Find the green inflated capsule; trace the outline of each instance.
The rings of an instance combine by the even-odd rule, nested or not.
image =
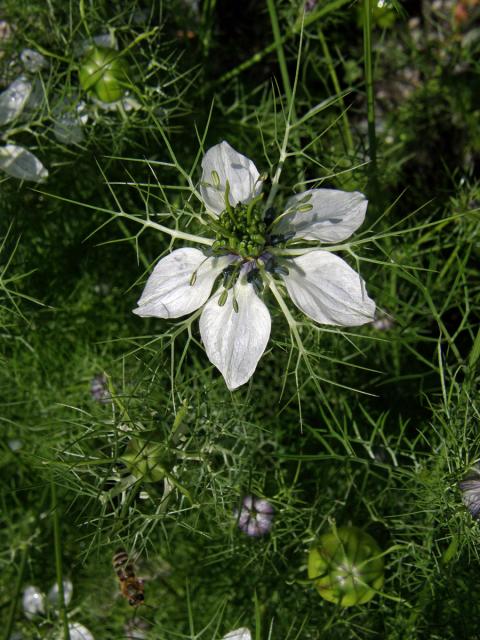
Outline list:
[[[344,607],[363,604],[371,600],[379,589],[383,586],[384,578],[384,563],[381,550],[375,540],[368,534],[356,527],[342,527],[323,535],[316,541],[309,552],[308,565],[308,574],[322,598]]]
[[[163,479],[173,466],[174,459],[169,451],[163,444],[155,442],[150,442],[135,438],[132,438],[120,459],[125,463],[130,473],[138,479],[147,482],[157,482]]]
[[[81,87],[86,91],[95,94],[97,98],[103,102],[108,103],[116,101],[123,97],[128,80],[128,66],[124,58],[114,49],[99,47],[91,47],[87,52],[81,64],[79,71],[79,78]]]

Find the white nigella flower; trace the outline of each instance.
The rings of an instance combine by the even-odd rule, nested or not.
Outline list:
[[[327,189],[312,189],[293,196],[281,213],[262,202],[263,180],[253,162],[224,141],[208,150],[202,161],[201,197],[209,214],[208,225],[214,237],[208,251],[192,248],[177,249],[159,261],[150,277],[134,312],[139,315],[163,318],[179,318],[202,308],[200,319],[200,334],[209,359],[222,373],[228,388],[232,390],[247,382],[253,374],[269,340],[272,319],[262,296],[270,289],[279,302],[278,284],[284,287],[295,305],[310,318],[321,324],[352,327],[374,320],[375,303],[368,297],[363,279],[343,260],[327,250],[318,248],[314,243],[338,243],[348,238],[364,221],[368,201],[362,193]]]

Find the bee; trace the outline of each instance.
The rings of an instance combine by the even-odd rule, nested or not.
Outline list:
[[[144,603],[144,581],[136,577],[134,564],[131,561],[127,553],[124,549],[119,549],[114,553],[112,560],[112,565],[119,580],[120,592],[128,601],[130,605],[135,607]]]
[[[177,30],[176,33],[177,38],[184,40],[186,39],[191,40],[195,39],[197,34],[194,31],[190,30]]]

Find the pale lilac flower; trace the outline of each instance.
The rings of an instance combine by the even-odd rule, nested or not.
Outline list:
[[[267,500],[251,496],[247,496],[243,498],[241,511],[236,510],[234,515],[237,519],[238,526],[243,532],[252,537],[258,537],[268,534],[272,526],[274,514],[274,508]]]
[[[92,378],[90,384],[90,388],[92,399],[98,402],[103,403],[107,403],[111,401],[111,397],[108,388],[107,377],[103,374],[98,374]]]
[[[364,221],[368,201],[362,193],[327,189],[312,189],[290,197],[282,214],[269,207],[266,211],[262,198],[263,179],[252,161],[235,150],[225,141],[208,150],[203,159],[200,193],[210,218],[207,224],[215,238],[207,252],[194,248],[177,249],[159,261],[147,282],[134,314],[168,319],[182,317],[202,308],[199,325],[201,336],[208,358],[221,372],[229,389],[233,390],[247,382],[253,374],[269,340],[271,327],[270,313],[262,297],[270,289],[277,300],[282,295],[276,287],[286,291],[295,305],[310,318],[321,324],[351,327],[373,321],[376,304],[368,297],[363,279],[343,260],[329,251],[315,246],[321,243],[338,243],[348,238]],[[220,285],[213,286],[221,276]]]
[[[480,469],[476,465],[469,473],[465,480],[459,482],[458,485],[462,493],[462,500],[464,504],[468,509],[474,518],[480,519]]]

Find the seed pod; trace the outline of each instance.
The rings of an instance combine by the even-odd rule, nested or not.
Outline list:
[[[321,536],[310,550],[308,561],[308,576],[312,580],[322,598],[341,606],[347,607],[368,602],[382,586],[384,581],[384,564],[381,549],[373,538],[358,527],[342,527]]]
[[[124,462],[132,475],[145,482],[157,482],[164,479],[165,475],[170,471],[174,463],[174,458],[166,446],[161,443],[142,440],[136,438],[132,438],[128,445],[126,450],[121,457],[122,462]]]
[[[125,89],[128,83],[128,67],[124,59],[117,50],[101,47],[91,47],[82,62],[79,72],[79,76],[80,84],[85,91],[93,92],[99,100],[106,103],[110,103],[121,99],[125,93]]]

